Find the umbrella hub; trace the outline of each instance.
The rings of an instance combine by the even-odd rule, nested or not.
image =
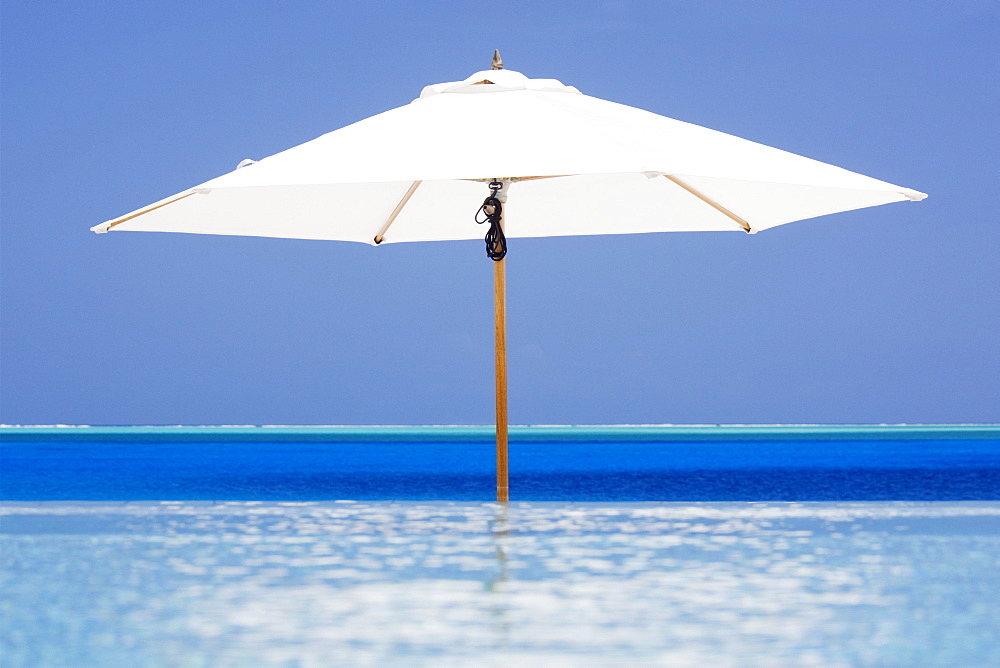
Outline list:
[[[441,83],[427,86],[422,90],[419,100],[443,93],[475,94],[488,93],[495,93],[526,90],[550,93],[562,93],[581,94],[575,87],[566,85],[556,79],[531,79],[517,71],[504,69],[479,71],[462,81]]]
[[[480,225],[489,222],[490,226],[485,238],[487,256],[497,262],[503,259],[507,251],[506,239],[503,230],[503,203],[506,199],[505,182],[495,180],[488,183],[491,193],[484,201],[475,216],[475,222]]]

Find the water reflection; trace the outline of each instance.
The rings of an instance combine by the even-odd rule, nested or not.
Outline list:
[[[508,563],[505,544],[512,532],[508,524],[508,516],[509,508],[507,504],[496,504],[496,513],[489,527],[489,532],[495,552],[496,562],[496,568],[492,576],[487,578],[484,583],[484,590],[491,594],[488,605],[489,616],[491,617],[496,637],[495,647],[503,653],[509,648],[510,621],[508,617],[508,605],[505,585],[508,580]]]
[[[728,665],[997,664],[1000,586],[1000,504],[613,504],[237,503],[9,504],[0,507],[0,574],[5,598],[0,605],[0,647],[8,665],[122,665],[383,664],[449,665],[662,663]]]

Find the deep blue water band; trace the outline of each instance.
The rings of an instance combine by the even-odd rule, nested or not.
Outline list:
[[[1000,428],[986,426],[933,427],[530,427],[513,430],[510,451],[511,500],[635,501],[1000,500]],[[4,428],[0,433],[0,500],[215,500],[310,501],[345,499],[368,500],[491,500],[494,496],[492,428],[460,427],[337,427],[325,428]]]

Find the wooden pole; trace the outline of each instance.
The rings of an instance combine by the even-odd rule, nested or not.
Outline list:
[[[505,260],[494,261],[495,340],[496,416],[496,452],[497,498],[498,503],[507,503],[509,499],[508,482],[508,437],[507,392],[506,342],[505,303]]]

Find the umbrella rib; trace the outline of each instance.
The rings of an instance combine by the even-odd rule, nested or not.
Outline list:
[[[666,174],[662,175],[673,183],[704,202],[735,222],[747,233],[751,233],[752,229],[749,223],[713,200],[676,177]],[[603,138],[634,155],[634,148],[614,137],[602,132]],[[581,120],[576,112],[559,104],[547,97],[540,97],[545,101],[568,114],[572,119]]]
[[[416,180],[410,186],[379,231],[375,236],[373,240],[376,245],[380,244],[383,240],[386,233],[414,193],[422,181]]]
[[[107,232],[112,228],[120,224],[128,221],[150,212],[178,201],[192,195],[199,194],[196,192],[190,192],[183,195],[179,196],[161,204],[144,209],[133,214],[119,219],[107,224],[104,230],[100,231]]]
[[[740,225],[748,233],[753,232],[750,224],[742,218],[676,177],[664,173],[664,177],[676,185],[682,188]]]

